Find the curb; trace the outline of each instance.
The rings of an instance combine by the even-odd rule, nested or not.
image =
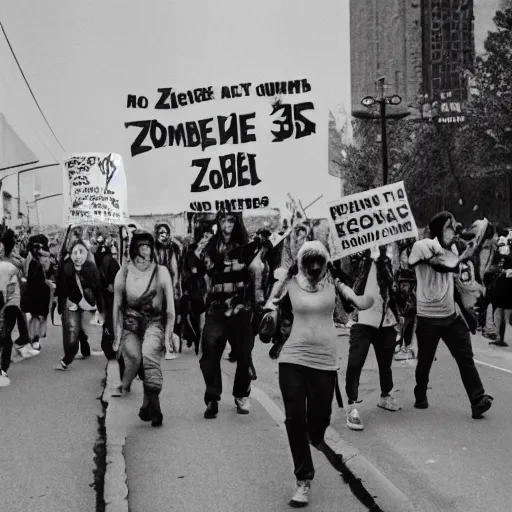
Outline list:
[[[125,457],[124,456],[124,448],[127,432],[126,428],[114,423],[116,408],[116,402],[111,399],[111,391],[119,381],[119,371],[117,361],[110,360],[107,365],[106,374],[106,382],[102,397],[102,401],[107,404],[105,414],[106,444],[106,467],[104,481],[104,492],[105,512],[129,512],[128,499],[128,490]]]
[[[333,428],[329,427],[326,432],[325,439],[326,448],[322,450],[329,461],[348,481],[354,488],[354,492],[375,512],[419,512],[411,500],[403,493],[376,467],[362,455],[360,451],[342,439]],[[261,389],[253,384],[251,394],[265,409],[280,428],[285,429],[285,415],[278,405]]]

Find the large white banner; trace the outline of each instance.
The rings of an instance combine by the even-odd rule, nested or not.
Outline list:
[[[128,223],[127,186],[125,173],[121,156],[113,153],[82,153],[71,156],[64,161],[63,169],[64,225],[91,224],[105,224],[124,225]]]
[[[331,226],[331,259],[337,259],[380,246],[408,238],[418,238],[418,230],[409,205],[403,181],[378,188],[344,197],[338,201],[328,204],[328,216]]]
[[[126,98],[124,133],[125,147],[125,160],[128,172],[143,173],[148,178],[149,194],[153,194],[155,209],[172,213],[184,211],[203,212],[255,210],[270,207],[282,207],[286,201],[286,194],[299,184],[304,188],[304,180],[311,181],[311,195],[328,176],[327,146],[328,110],[315,94],[314,84],[302,77],[289,77],[285,80],[269,82],[249,82],[192,88],[161,85],[143,95],[130,93]]]

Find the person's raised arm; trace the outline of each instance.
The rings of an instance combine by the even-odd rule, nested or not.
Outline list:
[[[475,248],[472,243],[469,243],[464,252],[459,256],[449,250],[442,248],[436,240],[425,239],[415,243],[412,249],[409,259],[409,264],[414,267],[420,263],[424,263],[429,265],[438,272],[442,273],[457,272],[460,264],[473,256]]]
[[[341,282],[339,278],[335,278],[335,284],[336,290],[340,295],[343,298],[352,304],[356,308],[359,310],[364,310],[368,309],[372,307],[374,303],[374,298],[364,295],[360,296],[355,293],[352,288]]]

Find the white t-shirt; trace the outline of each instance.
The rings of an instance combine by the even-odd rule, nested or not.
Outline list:
[[[409,264],[415,267],[417,282],[417,317],[444,318],[451,316],[456,312],[454,294],[454,273],[450,272],[444,273],[438,272],[432,268],[428,262],[432,257],[437,256],[450,260],[457,256],[452,252],[442,247],[437,239],[424,239],[416,242],[413,246],[409,259]]]
[[[382,321],[382,327],[388,327],[396,325],[397,321],[394,315],[387,304],[385,305],[379,289],[377,278],[377,272],[376,263],[372,261],[372,263],[365,287],[364,296],[368,295],[374,299],[374,303],[372,307],[358,312],[358,323],[378,328],[380,327]],[[386,305],[387,307],[386,313],[383,321],[383,309]]]

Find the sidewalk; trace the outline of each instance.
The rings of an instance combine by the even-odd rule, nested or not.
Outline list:
[[[203,415],[205,407],[203,400],[204,384],[196,356],[186,349],[178,360],[162,362],[164,370],[164,388],[160,399],[165,422],[161,428],[153,428],[139,419],[137,415],[142,401],[142,384],[138,381],[134,382],[131,395],[120,398],[109,398],[107,438],[127,436],[124,452],[129,493],[128,498],[129,509],[133,512],[145,512],[151,510],[174,510],[182,512],[206,510],[213,512],[250,512],[290,510],[288,502],[294,490],[295,479],[286,434],[254,397],[251,412],[248,416],[237,415],[231,394],[232,380],[224,373],[224,391],[217,420],[204,420]],[[322,511],[342,509],[353,512],[368,510],[353,494],[338,472],[332,467],[323,454],[312,449],[316,470],[308,511]],[[106,510],[123,510],[113,500]],[[231,364],[223,360],[223,367]]]

